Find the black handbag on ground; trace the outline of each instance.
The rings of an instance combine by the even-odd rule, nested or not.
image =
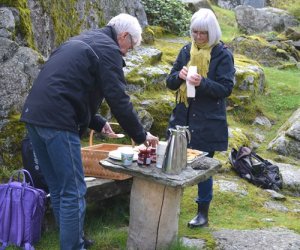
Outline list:
[[[279,170],[278,166],[274,165],[268,161],[264,159],[251,150],[250,148],[246,147],[240,147],[239,150],[233,148],[229,156],[229,159],[233,169],[241,177],[248,180],[251,183],[259,187],[266,189],[271,189],[277,191],[281,189],[283,184],[282,177]]]

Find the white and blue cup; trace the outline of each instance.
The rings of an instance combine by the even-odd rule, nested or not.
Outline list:
[[[133,162],[134,152],[132,148],[128,147],[122,147],[120,148],[121,152],[121,159],[122,165],[126,167],[131,166]]]

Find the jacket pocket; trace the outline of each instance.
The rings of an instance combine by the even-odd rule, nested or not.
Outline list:
[[[222,114],[210,113],[205,113],[204,115],[207,120],[221,120],[225,121],[224,120],[226,121],[226,115]]]
[[[228,128],[227,124],[226,117],[225,115],[211,114],[206,114],[206,118],[204,126],[202,132],[204,135],[206,141],[209,142],[223,142],[228,141]]]

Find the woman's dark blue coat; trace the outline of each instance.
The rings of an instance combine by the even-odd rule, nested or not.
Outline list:
[[[196,98],[188,98],[189,105],[187,109],[184,103],[177,103],[170,118],[169,126],[173,128],[177,125],[188,125],[191,133],[191,143],[188,147],[208,152],[227,150],[228,144],[228,129],[226,115],[226,98],[231,94],[234,83],[234,76],[235,72],[233,56],[223,43],[219,43],[211,50],[211,58],[207,77],[202,79],[200,86],[196,87]],[[179,73],[183,66],[186,66],[190,59],[191,42],[182,48],[166,81],[168,89],[177,90],[183,82],[179,77]]]

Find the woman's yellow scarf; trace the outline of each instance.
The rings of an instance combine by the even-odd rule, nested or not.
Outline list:
[[[211,51],[212,47],[210,47],[207,43],[205,44],[197,44],[193,41],[191,46],[190,57],[190,61],[188,62],[187,67],[192,66],[197,66],[197,73],[204,77],[207,77],[208,70],[211,57]],[[180,87],[176,92],[178,102],[184,102],[186,107],[188,106],[186,88],[186,82],[183,82]]]

